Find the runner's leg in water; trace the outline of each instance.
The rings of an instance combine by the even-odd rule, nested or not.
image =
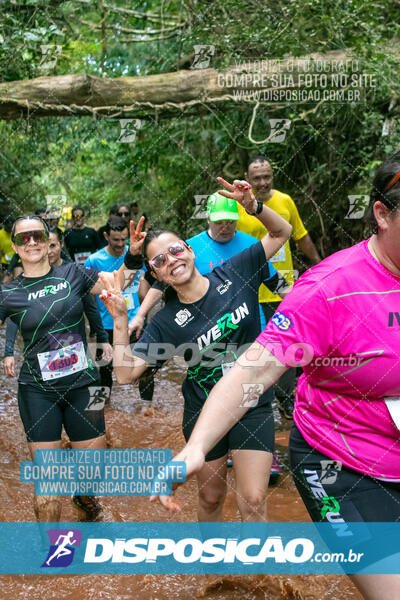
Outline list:
[[[262,451],[250,450],[232,450],[232,456],[236,482],[236,498],[242,521],[247,521],[262,522],[266,520],[266,500],[270,473],[272,462],[272,453]]]
[[[216,522],[222,520],[222,510],[226,495],[226,481],[227,467],[226,462],[227,454],[222,457],[205,463],[202,469],[197,475],[199,497],[198,512],[198,520],[201,522]]]
[[[73,495],[72,500],[74,506],[78,511],[82,520],[88,521],[93,520],[99,515],[102,509],[100,503],[95,496],[91,496]],[[78,442],[71,442],[72,449],[106,449],[106,436],[104,435],[99,437]]]
[[[105,435],[104,406],[96,404],[93,408],[89,387],[74,388],[62,393],[42,390],[32,386],[19,384],[18,399],[20,414],[26,433],[33,461],[37,449],[61,449],[61,433],[63,424],[73,449],[100,449],[106,447]],[[60,520],[61,512],[61,499],[56,496],[35,496],[34,503],[34,509],[37,520],[55,522]],[[86,517],[90,519],[100,512],[100,506],[94,497],[83,497],[79,496],[77,502],[80,508],[86,513]]]
[[[61,515],[61,501],[59,496],[44,496],[35,494],[33,502],[34,511],[37,521],[42,522],[56,522],[60,521]],[[33,462],[35,458],[35,451],[38,449],[61,449],[61,440],[53,442],[29,442],[28,444],[32,460]]]

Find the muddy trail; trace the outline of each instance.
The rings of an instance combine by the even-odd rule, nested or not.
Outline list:
[[[265,575],[206,576],[180,575],[68,575],[61,576],[34,575],[2,575],[0,600],[37,600],[41,599],[86,600],[160,600],[199,598],[225,600],[240,598],[244,600],[360,600],[360,596],[346,576],[326,575],[291,576]],[[172,362],[156,375],[155,393],[152,406],[145,408],[140,400],[138,389],[132,386],[114,386],[111,405],[106,408],[106,421],[110,448],[169,448],[175,453],[183,446],[184,440],[180,430],[183,406],[180,388],[184,373],[181,367]],[[0,377],[3,395],[0,405],[0,521],[7,522],[35,520],[32,505],[33,485],[20,482],[20,462],[30,459],[17,406],[17,381],[5,378],[2,368]],[[104,507],[103,520],[116,522],[137,521],[196,521],[196,485],[193,480],[178,491],[178,498],[184,507],[179,514],[170,515],[158,504],[150,504],[147,497],[105,497],[102,502]],[[290,422],[283,421],[276,410],[276,448],[283,471],[276,486],[268,488],[268,519],[275,522],[300,522],[310,520],[292,482],[288,468],[288,442]],[[233,493],[234,473],[230,469],[228,485],[229,489],[224,511],[224,521],[238,521],[239,517]],[[77,516],[68,497],[62,497],[62,521],[77,521]],[[17,344],[17,367],[21,362],[21,347]],[[0,334],[0,347],[4,349],[4,327]]]

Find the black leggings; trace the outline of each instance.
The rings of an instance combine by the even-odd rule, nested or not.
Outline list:
[[[290,449],[291,469],[295,484],[313,521],[319,523],[331,523],[332,527],[320,532],[329,546],[333,534],[343,550],[350,547],[354,551],[361,552],[364,557],[360,569],[389,557],[391,561],[396,560],[393,549],[398,547],[397,531],[391,523],[400,521],[400,483],[382,481],[352,470],[312,448],[304,439],[295,425],[290,435]],[[383,527],[385,543],[377,545],[373,527],[367,524],[380,521]],[[352,523],[364,524],[356,530],[352,527]]]
[[[99,437],[105,434],[104,407],[104,399],[100,402],[95,394],[99,386],[89,386],[74,388],[64,392],[45,391],[35,386],[27,384],[18,384],[18,402],[20,414],[28,442],[51,442],[61,440],[62,424],[68,436],[71,441],[83,441]]]
[[[400,521],[400,483],[392,483],[376,479],[355,471],[344,466],[338,461],[333,460],[312,448],[305,440],[296,426],[293,426],[290,437],[290,451],[291,469],[295,484],[302,498],[311,517],[314,522],[391,522]]]

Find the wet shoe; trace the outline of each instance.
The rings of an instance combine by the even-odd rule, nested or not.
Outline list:
[[[269,484],[270,485],[275,485],[277,482],[281,473],[281,469],[278,460],[277,456],[274,454],[273,456],[270,475]]]
[[[73,495],[72,498],[72,502],[74,506],[78,511],[80,521],[95,521],[102,511],[102,507],[99,501],[93,496],[87,496]]]
[[[231,452],[228,452],[227,461],[227,467],[229,468],[233,467],[232,454]]]

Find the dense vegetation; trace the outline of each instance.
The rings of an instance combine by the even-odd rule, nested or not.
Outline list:
[[[348,195],[368,194],[372,173],[379,161],[400,147],[400,128],[396,124],[400,86],[397,43],[399,37],[400,5],[393,0],[292,0],[269,2],[250,0],[151,0],[143,2],[116,0],[47,0],[4,0],[0,24],[0,73],[2,82],[73,73],[89,73],[108,78],[168,72],[193,65],[194,45],[214,45],[210,66],[219,69],[243,62],[303,56],[316,52],[351,49],[360,73],[370,75],[375,84],[364,89],[361,101],[259,104],[252,134],[254,140],[264,140],[270,131],[269,118],[290,119],[292,123],[283,143],[253,144],[248,135],[254,104],[238,102],[219,108],[205,106],[201,114],[169,119],[144,118],[134,143],[119,143],[120,130],[119,119],[82,117],[27,119],[11,122],[0,121],[0,186],[1,214],[19,214],[44,203],[47,194],[65,194],[70,205],[80,204],[91,210],[91,220],[100,224],[112,203],[138,201],[155,225],[168,225],[187,235],[200,231],[205,222],[192,218],[196,195],[205,195],[216,189],[215,176],[222,174],[229,178],[242,176],[248,155],[265,152],[275,166],[275,186],[294,196],[304,221],[321,251],[326,254],[362,238],[364,225],[361,219],[345,219],[349,204]],[[54,67],[43,65],[41,45],[62,46]],[[390,135],[381,136],[385,121]]]

